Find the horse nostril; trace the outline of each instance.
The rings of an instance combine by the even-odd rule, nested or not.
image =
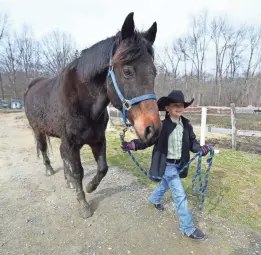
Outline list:
[[[144,135],[145,139],[149,140],[150,139],[154,136],[155,130],[153,126],[148,126],[145,128]]]

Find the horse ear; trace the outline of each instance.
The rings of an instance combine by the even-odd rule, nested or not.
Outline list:
[[[155,40],[157,32],[157,24],[155,21],[152,25],[144,34],[145,39],[152,43],[153,44]]]
[[[130,12],[132,13],[129,13],[125,20],[121,30],[121,37],[123,41],[124,39],[132,37],[134,34],[134,22],[133,18],[134,12]]]

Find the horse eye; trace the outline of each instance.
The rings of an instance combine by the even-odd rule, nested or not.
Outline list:
[[[126,77],[127,75],[127,77],[131,75],[131,71],[129,66],[124,66],[123,68],[123,72]]]

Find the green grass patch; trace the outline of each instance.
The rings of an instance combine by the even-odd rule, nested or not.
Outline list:
[[[247,225],[256,230],[261,231],[261,184],[261,167],[260,163],[261,157],[254,154],[250,154],[238,151],[224,150],[220,154],[216,154],[214,158],[213,165],[209,179],[209,183],[205,199],[205,209],[206,211],[230,220],[234,222]],[[195,196],[195,194],[191,188],[191,179],[195,171],[195,165],[194,163],[190,170],[189,177],[183,181],[188,193],[189,199],[194,207],[200,202],[200,196]]]
[[[210,214],[214,214],[227,219],[233,222],[248,226],[257,231],[261,231],[261,156],[255,154],[251,154],[239,151],[223,150],[220,153],[215,155],[212,168],[209,177],[209,182],[205,197],[204,210]],[[110,167],[119,167],[120,169],[132,172],[142,184],[148,185],[152,188],[158,184],[148,179],[137,167],[127,153],[123,153],[120,147],[120,142],[119,135],[120,129],[116,128],[115,131],[106,133],[107,141],[107,159]],[[191,181],[196,171],[196,165],[197,159],[190,166],[189,176],[183,180],[184,186],[186,190],[190,203],[192,207],[197,207],[201,200],[200,194],[193,191],[191,185]],[[148,170],[150,166],[151,160],[152,147],[142,151],[133,152],[137,160],[144,168]],[[83,151],[85,160],[93,160],[91,150],[86,146]],[[126,141],[136,137],[134,133],[126,132]],[[204,177],[206,157],[202,160],[202,169]]]

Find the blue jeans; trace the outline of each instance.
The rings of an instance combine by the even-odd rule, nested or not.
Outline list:
[[[170,189],[172,192],[172,197],[174,201],[174,205],[178,215],[179,220],[180,230],[183,234],[189,235],[193,233],[196,228],[194,226],[191,213],[188,207],[188,203],[186,195],[177,169],[178,165],[169,163],[167,164],[164,175],[162,180],[152,192],[148,199],[150,203],[156,204],[160,204],[161,199],[164,195],[166,191]]]

